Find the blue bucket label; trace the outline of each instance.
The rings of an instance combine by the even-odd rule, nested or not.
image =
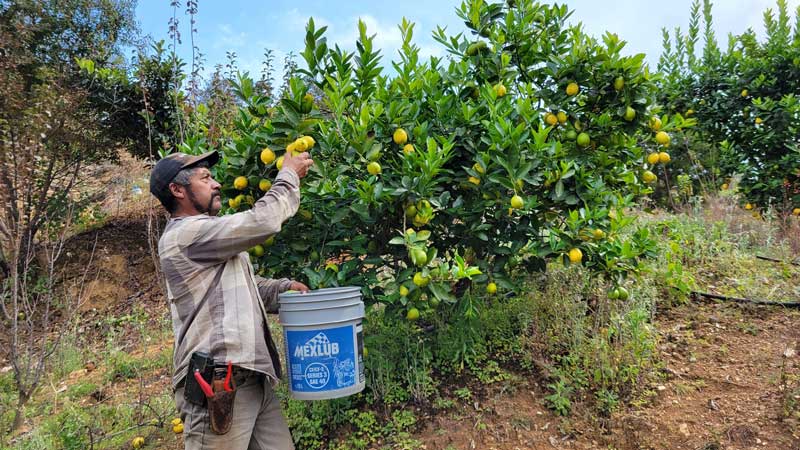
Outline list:
[[[291,389],[296,392],[315,392],[336,390],[354,386],[364,377],[359,373],[357,378],[356,368],[361,366],[361,350],[356,347],[357,343],[354,324],[340,327],[317,330],[286,330],[286,346],[290,369],[290,377]]]

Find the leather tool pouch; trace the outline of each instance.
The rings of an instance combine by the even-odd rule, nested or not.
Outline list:
[[[236,387],[234,382],[230,379],[231,392],[224,389],[223,380],[215,379],[213,383],[214,395],[213,397],[208,398],[208,408],[210,419],[211,430],[217,434],[223,435],[229,432],[232,424],[234,407],[236,392]]]

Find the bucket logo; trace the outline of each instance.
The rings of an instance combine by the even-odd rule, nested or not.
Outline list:
[[[304,344],[296,346],[294,353],[294,357],[304,361],[305,358],[324,357],[331,357],[339,354],[339,344],[335,342],[331,343],[327,336],[322,331]]]

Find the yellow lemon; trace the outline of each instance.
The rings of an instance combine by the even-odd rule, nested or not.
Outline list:
[[[409,144],[404,145],[403,149],[403,153],[407,155],[408,155],[414,152],[415,150],[414,145],[409,143]]]
[[[418,320],[420,316],[420,311],[416,308],[410,308],[407,312],[406,319],[409,321],[414,321]]]
[[[794,208],[792,212],[793,215],[796,216],[800,216],[800,208]]]
[[[282,156],[277,159],[276,166],[279,171],[282,170],[283,163],[284,159],[284,156]]]
[[[413,283],[419,287],[423,287],[427,285],[429,283],[430,279],[430,278],[425,276],[420,272],[416,272],[413,278]]]
[[[395,144],[402,145],[406,144],[408,137],[407,133],[403,128],[399,128],[394,131],[393,136],[393,140]]]
[[[595,229],[592,233],[594,238],[599,240],[605,237],[605,233],[603,230],[599,229]]]
[[[748,95],[748,91],[747,89],[743,89],[741,92],[741,97],[747,97]]]
[[[647,156],[647,161],[650,165],[654,165],[658,163],[660,159],[659,158],[659,153],[652,153]]]
[[[756,125],[763,123],[763,119],[759,118],[761,117],[756,117],[755,120],[755,124],[758,124]]]
[[[288,153],[292,153],[293,154],[297,148],[297,141],[293,141],[293,142],[287,145],[286,150]]]
[[[686,112],[686,116],[688,117],[694,114],[695,111],[692,109],[688,109]]]
[[[382,169],[380,164],[377,162],[370,162],[367,167],[368,172],[372,175],[377,175],[382,173]]]
[[[132,441],[132,446],[134,449],[138,449],[142,447],[144,445],[145,441],[143,437],[139,436],[135,437]]]
[[[727,183],[723,183],[725,184],[722,184],[721,189],[724,190],[728,190],[729,186]]]
[[[567,122],[568,118],[565,112],[563,111],[559,111],[557,114],[557,118],[559,123],[563,124]]]
[[[515,209],[519,209],[523,207],[524,205],[524,201],[522,197],[518,195],[513,195],[510,202],[511,203],[511,207]]]
[[[624,88],[625,82],[624,78],[620,76],[621,77],[617,77],[614,81],[614,88],[616,91],[620,91]]]
[[[237,202],[235,198],[231,198],[228,202],[230,208],[234,209],[238,208],[239,204],[239,202]]]
[[[480,184],[480,179],[476,177],[472,176],[468,177],[468,182],[473,184],[477,186],[478,185]]]
[[[632,107],[628,106],[624,114],[624,119],[627,121],[632,121],[636,116],[636,111]]]
[[[484,174],[485,172],[485,168],[484,170],[483,166],[476,162],[473,166],[473,170],[478,173],[480,174]]]
[[[671,160],[669,153],[665,152],[660,152],[658,155],[658,159],[661,164],[666,164],[670,162]]]
[[[652,117],[650,121],[650,125],[651,129],[655,131],[659,131],[662,125],[662,121],[657,117]]]
[[[265,247],[269,247],[273,245],[274,245],[275,239],[275,235],[272,235],[264,241],[263,246]]]
[[[577,144],[582,147],[587,147],[590,143],[590,137],[587,133],[581,132],[577,137]]]
[[[244,190],[248,185],[248,181],[246,177],[244,176],[238,176],[234,181],[234,187],[238,190]]]
[[[259,257],[263,256],[264,254],[264,248],[262,245],[258,244],[252,248],[252,252],[254,256]]]
[[[670,142],[670,135],[663,131],[659,131],[656,135],[655,138],[657,142],[661,145],[665,146],[669,144]]]
[[[495,294],[497,291],[497,286],[494,282],[490,282],[486,287],[486,292],[490,294]]]
[[[550,126],[555,126],[558,122],[557,116],[551,113],[547,113],[545,116],[545,122]]]
[[[507,91],[506,87],[501,83],[497,84],[493,88],[497,96],[498,97],[502,97],[506,95]]]
[[[406,287],[401,285],[399,289],[399,293],[402,297],[406,297],[409,293],[409,289]]]
[[[750,203],[746,203],[745,208],[744,206],[745,210],[752,210],[754,206]]]
[[[308,146],[308,141],[304,140],[302,137],[297,139],[294,142],[294,147],[295,151],[297,151],[301,153],[307,151],[309,147]]]
[[[656,175],[652,172],[648,170],[643,173],[643,177],[644,182],[649,184],[655,182],[657,179]]]
[[[582,251],[578,248],[574,248],[569,251],[568,256],[571,263],[576,264],[580,263],[582,261],[583,255]]]
[[[173,425],[177,425],[182,423],[182,419],[178,417],[172,419],[171,424]]]
[[[267,165],[271,164],[275,159],[276,157],[275,153],[272,150],[268,148],[264,148],[260,154],[260,158],[263,163]]]
[[[313,148],[316,142],[313,137],[309,136],[304,136],[301,138],[306,144],[307,149],[309,149]]]
[[[270,181],[266,179],[261,179],[259,182],[259,189],[264,192],[268,191],[270,189],[272,185],[271,181]]]
[[[175,434],[179,434],[183,433],[184,429],[184,425],[182,423],[180,424],[174,425],[172,429]]]
[[[579,91],[579,87],[577,83],[573,82],[572,82],[567,85],[566,89],[566,93],[568,96],[572,96],[577,95]]]

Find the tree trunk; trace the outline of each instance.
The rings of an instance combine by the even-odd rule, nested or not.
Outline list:
[[[15,414],[11,430],[12,432],[17,430],[23,425],[25,417],[24,414],[24,408],[31,397],[26,393],[20,391],[18,398],[18,403],[15,410]]]

